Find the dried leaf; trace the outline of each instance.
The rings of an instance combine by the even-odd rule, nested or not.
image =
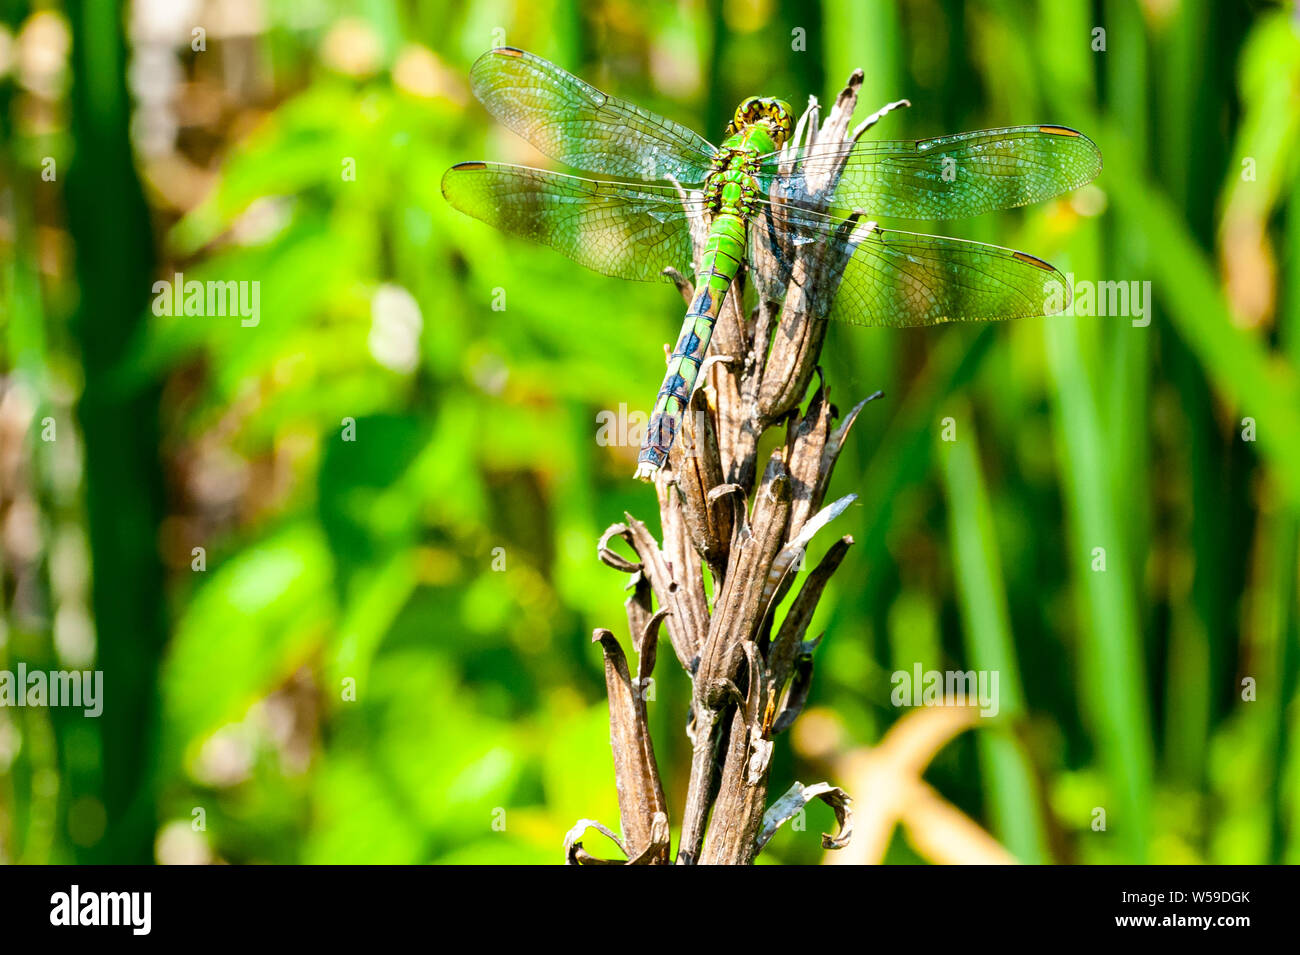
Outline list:
[[[771,726],[770,735],[775,736],[787,730],[797,718],[805,706],[810,690],[813,671],[813,657],[805,653],[797,659],[789,688],[779,712]]]
[[[622,865],[621,861],[617,862],[596,858],[585,852],[580,839],[588,829],[596,829],[608,838],[627,856],[626,849],[621,841],[612,831],[597,820],[589,819],[580,819],[566,834],[564,842],[565,857],[567,865],[586,864],[611,864]]]
[[[610,735],[617,791],[623,830],[628,846],[624,855],[639,854],[653,842],[652,827],[655,816],[666,811],[666,804],[649,730],[644,698],[631,678],[623,650],[610,631],[597,629],[592,640],[600,642],[603,650],[610,722]],[[649,661],[653,664],[653,649]]]
[[[830,547],[817,566],[809,575],[789,609],[768,654],[769,678],[783,682],[795,658],[802,650],[803,637],[811,623],[817,606],[827,583],[842,561],[848,549],[853,543],[853,538],[846,535]]]
[[[783,597],[792,579],[791,568],[795,567],[805,554],[807,546],[818,531],[843,512],[858,496],[850,494],[822,510],[811,520],[806,522],[796,537],[784,546],[773,562],[763,589],[762,604],[769,614]]]
[[[852,837],[853,821],[852,800],[843,790],[824,782],[805,787],[796,781],[788,791],[769,808],[764,816],[762,826],[756,839],[756,850],[760,852],[779,828],[802,809],[814,798],[820,798],[830,806],[835,813],[839,829],[835,835],[822,834],[822,846],[828,849],[840,849],[847,845]]]
[[[863,407],[867,404],[882,397],[884,393],[880,390],[859,402],[830,434],[822,451],[819,467],[819,475],[810,504],[813,509],[820,507],[826,493],[834,467],[843,448],[849,432]]]
[[[609,548],[609,541],[616,536],[622,537],[632,545],[632,540],[629,529],[625,524],[616,523],[609,526],[601,536],[598,542],[598,557],[603,563],[617,570],[631,574],[642,570],[642,564],[629,561]]]
[[[691,304],[694,298],[695,291],[692,282],[681,274],[676,268],[670,266],[662,270],[662,274],[668,278],[676,287],[687,305]]]
[[[644,625],[638,638],[634,642],[639,656],[636,686],[640,693],[644,693],[644,689],[653,671],[656,659],[659,627],[662,622],[672,611],[665,608],[655,613]]]

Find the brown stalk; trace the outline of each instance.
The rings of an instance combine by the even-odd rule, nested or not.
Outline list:
[[[622,849],[626,864],[668,863],[668,811],[647,727],[645,695],[661,623],[693,687],[687,731],[693,746],[677,864],[751,864],[774,830],[815,797],[830,803],[840,821],[840,834],[822,838],[829,849],[846,844],[851,830],[850,799],[840,790],[823,783],[806,788],[797,782],[769,806],[769,764],[775,736],[792,725],[807,697],[817,642],[804,638],[826,584],[840,565],[853,539],[842,536],[798,583],[810,538],[853,501],[852,496],[825,505],[831,472],[864,399],[839,421],[823,380],[812,387],[826,330],[823,315],[839,270],[831,243],[809,243],[786,250],[783,270],[769,253],[757,253],[751,274],[738,276],[716,325],[706,366],[668,463],[657,484],[662,544],[633,516],[608,528],[597,546],[601,561],[632,578],[627,608],[629,633],[640,660],[634,680],[619,641],[607,629],[595,632],[604,652],[622,840],[594,820],[580,821],[566,840],[566,860],[578,864],[616,864],[585,851],[578,837],[595,827]],[[852,142],[895,103],[854,129],[850,126],[863,74],[856,70],[822,124],[814,102],[801,120],[795,143]],[[813,201],[824,203],[838,182],[839,168],[824,170],[822,182],[809,182]],[[759,474],[759,443],[772,428],[784,431]],[[759,290],[757,306],[748,320],[742,312],[744,282]],[[667,273],[688,301],[693,289],[687,278]],[[778,628],[774,623],[778,607],[793,589],[796,593]],[[695,221],[692,230],[699,252],[708,224]],[[609,545],[621,537],[634,556],[622,556]]]

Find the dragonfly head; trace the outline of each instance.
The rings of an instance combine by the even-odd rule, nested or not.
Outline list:
[[[794,120],[790,106],[784,101],[771,97],[760,97],[754,96],[747,98],[740,103],[730,124],[727,129],[727,135],[733,135],[755,125],[761,125],[765,127],[777,148],[781,148],[790,137]]]

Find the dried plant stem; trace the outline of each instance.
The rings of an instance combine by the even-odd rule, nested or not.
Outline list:
[[[821,381],[801,410],[815,375],[825,333],[824,304],[835,289],[822,287],[838,271],[828,244],[806,244],[787,250],[783,268],[757,254],[748,275],[760,299],[749,321],[743,313],[743,274],[734,285],[717,323],[707,366],[658,485],[662,543],[632,516],[606,530],[597,547],[602,562],[632,577],[627,613],[630,637],[640,657],[634,680],[619,641],[607,629],[595,632],[604,653],[623,840],[601,825],[584,819],[568,836],[565,855],[572,864],[601,864],[579,842],[583,830],[594,827],[608,835],[634,865],[670,862],[667,806],[647,727],[643,689],[652,672],[661,624],[693,686],[688,729],[693,751],[676,863],[750,864],[775,829],[813,797],[832,804],[841,825],[837,837],[822,837],[828,848],[846,843],[850,827],[849,798],[829,785],[793,786],[768,809],[769,765],[774,737],[792,724],[807,697],[816,640],[805,639],[817,602],[853,540],[841,537],[803,581],[774,635],[774,611],[792,590],[812,536],[843,510],[853,496],[825,505],[826,489],[849,428],[865,400],[839,421]],[[854,130],[849,128],[863,74],[857,71],[822,124],[814,101],[801,120],[794,142],[852,141],[891,106]],[[784,428],[784,439],[759,469],[759,440],[772,428]],[[833,193],[840,170],[826,169],[824,181],[806,183],[815,199]],[[628,560],[609,546],[620,537],[636,556]],[[685,299],[693,293],[690,281],[671,272]],[[763,292],[779,287],[786,291],[779,305]],[[708,224],[695,223],[698,252]],[[704,573],[713,579],[711,606]]]

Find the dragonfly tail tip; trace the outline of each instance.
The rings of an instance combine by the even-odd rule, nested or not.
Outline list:
[[[633,477],[639,480],[649,482],[653,480],[658,470],[657,466],[648,462],[639,462]]]

